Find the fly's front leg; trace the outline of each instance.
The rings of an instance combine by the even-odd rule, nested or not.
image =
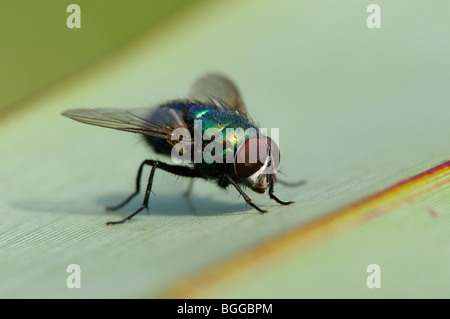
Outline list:
[[[274,181],[272,177],[270,178],[269,187],[269,191],[268,193],[270,198],[274,200],[278,203],[282,205],[290,205],[295,203],[294,201],[290,201],[286,202],[281,200],[274,195]]]
[[[234,180],[228,175],[226,175],[226,176],[228,180],[238,191],[243,197],[246,202],[251,206],[257,210],[262,213],[268,213],[268,211],[262,209],[255,205],[251,199],[248,196]]]

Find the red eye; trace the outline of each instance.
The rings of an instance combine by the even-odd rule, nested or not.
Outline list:
[[[252,137],[248,139],[238,148],[235,159],[235,168],[236,172],[239,177],[244,178],[248,177],[252,175],[262,168],[266,161],[268,156],[268,146],[266,143],[264,138]]]

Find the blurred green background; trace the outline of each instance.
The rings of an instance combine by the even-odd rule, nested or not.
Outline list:
[[[43,1],[4,1],[0,2],[1,18],[0,37],[3,41],[1,53],[1,67],[0,80],[2,91],[0,98],[0,109],[11,108],[22,103],[42,90],[48,88],[73,75],[82,68],[88,67],[111,54],[126,50],[126,46],[145,32],[158,28],[158,26],[189,6],[195,6],[198,1],[169,0],[165,1],[135,1],[131,2],[102,0],[82,0],[75,2],[82,11],[80,29],[67,28],[66,20],[74,11],[66,9],[74,1],[41,0]]]
[[[75,1],[81,8],[81,29],[68,29],[66,25],[68,1],[4,1],[0,3],[0,91],[0,297],[63,298],[156,297],[183,280],[291,228],[307,224],[321,216],[449,159],[450,114],[448,86],[450,70],[449,1],[377,1],[381,9],[381,29],[369,29],[366,25],[368,1],[268,1],[86,1]],[[181,196],[189,182],[162,172],[156,174],[149,215],[142,214],[120,227],[105,227],[103,223],[129,215],[140,203],[141,197],[119,212],[104,213],[104,207],[118,202],[133,190],[136,170],[144,158],[156,158],[137,135],[78,124],[59,115],[64,109],[82,107],[146,107],[186,95],[194,79],[211,70],[229,75],[238,84],[251,116],[263,127],[280,128],[281,169],[285,180],[307,179],[307,185],[295,189],[277,184],[276,193],[281,199],[297,201],[295,206],[279,207],[265,196],[248,193],[255,202],[271,211],[263,216],[249,208],[234,190],[224,191],[204,181],[196,182],[189,203]],[[449,183],[431,193],[345,233],[323,233],[325,240],[305,254],[300,252],[255,275],[248,274],[201,292],[203,297],[390,297],[449,297]],[[383,288],[372,291],[365,286],[367,264],[381,264]],[[82,269],[82,289],[68,289],[66,266],[75,263]],[[439,212],[434,218],[428,210]]]

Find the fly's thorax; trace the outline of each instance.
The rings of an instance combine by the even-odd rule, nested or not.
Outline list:
[[[188,162],[192,163],[207,176],[216,176],[222,174],[228,174],[233,176],[242,183],[259,192],[264,192],[277,169],[279,162],[279,152],[276,143],[259,131],[248,118],[238,113],[219,109],[206,105],[193,105],[185,114],[184,118],[188,128],[180,126],[179,131],[173,133],[174,140],[167,143],[172,147],[171,155],[173,160]],[[173,112],[172,117],[177,119],[177,114]]]
[[[218,174],[223,172],[234,176],[235,155],[238,148],[246,139],[245,130],[241,128],[219,127],[209,127],[202,130],[203,134],[201,143],[194,142],[193,152],[194,152],[194,163],[201,167],[205,173]]]
[[[237,113],[218,109],[214,107],[202,105],[198,105],[189,109],[189,119],[192,120],[194,162],[197,163],[201,162],[207,164],[233,164],[237,147],[249,137],[257,134],[257,130],[248,118]]]

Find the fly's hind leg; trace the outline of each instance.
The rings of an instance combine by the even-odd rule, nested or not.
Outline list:
[[[106,225],[114,225],[123,223],[130,220],[144,209],[148,209],[148,203],[153,183],[153,180],[156,169],[159,168],[163,170],[179,176],[195,178],[193,177],[203,177],[199,173],[190,167],[170,165],[158,161],[150,160],[145,160],[141,165],[138,172],[136,183],[136,191],[121,203],[112,209],[117,209],[123,206],[129,202],[139,191],[139,184],[143,166],[146,165],[151,165],[152,167],[149,177],[145,194],[144,200],[140,208],[122,220],[110,222],[106,223]]]
[[[140,185],[142,172],[145,165],[152,165],[150,160],[144,160],[146,161],[142,162],[138,170],[135,183],[136,183],[135,190],[135,192],[134,192],[123,201],[117,205],[113,206],[110,206],[106,207],[107,212],[108,211],[113,211],[117,210],[121,208],[131,201],[140,191]]]

